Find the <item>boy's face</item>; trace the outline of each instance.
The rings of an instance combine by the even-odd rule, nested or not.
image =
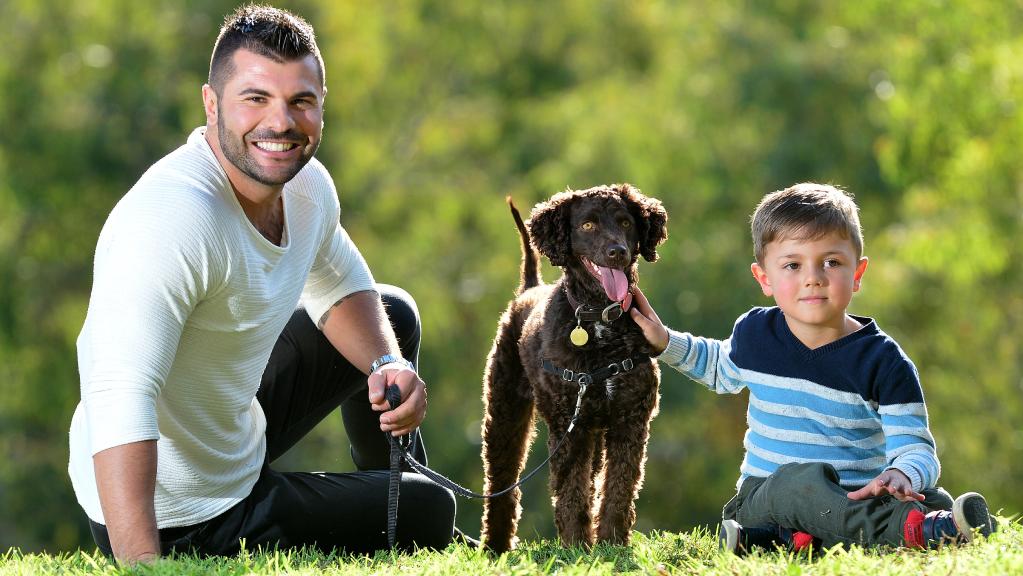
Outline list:
[[[858,324],[845,314],[854,292],[859,291],[861,279],[867,266],[867,257],[857,258],[853,243],[835,231],[817,239],[809,240],[783,238],[770,242],[766,247],[763,264],[753,263],[751,269],[764,294],[772,297],[783,312],[790,329],[803,343],[814,342],[821,345],[839,338],[858,329]]]

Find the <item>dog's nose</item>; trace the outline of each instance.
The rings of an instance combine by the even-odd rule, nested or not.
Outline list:
[[[614,261],[623,260],[626,256],[626,246],[619,244],[613,244],[607,248],[607,255],[610,261]]]

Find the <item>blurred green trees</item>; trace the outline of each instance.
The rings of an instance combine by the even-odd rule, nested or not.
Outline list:
[[[726,337],[737,314],[766,301],[749,276],[748,215],[762,194],[803,180],[837,183],[855,194],[861,206],[870,268],[852,311],[872,316],[906,348],[920,370],[943,465],[942,483],[953,492],[981,489],[995,507],[1016,514],[1023,508],[1014,480],[1023,476],[1023,302],[1021,260],[1023,173],[1017,158],[1023,139],[1023,12],[1019,3],[987,1],[730,2],[581,0],[497,2],[384,1],[380,2],[282,2],[314,23],[326,62],[328,90],[325,140],[319,154],[341,190],[342,218],[381,281],[401,284],[417,297],[425,325],[421,367],[431,391],[426,433],[433,466],[476,489],[482,487],[479,455],[480,377],[497,320],[518,281],[519,243],[503,198],[511,194],[522,209],[561,189],[627,180],[665,202],[672,232],[658,263],[641,265],[643,287],[667,324],[702,335]],[[88,304],[92,251],[107,212],[144,170],[204,121],[199,96],[219,22],[234,2],[8,0],[0,8],[5,54],[0,60],[0,433],[0,547],[60,550],[93,545],[66,478],[67,427],[78,396],[75,341]],[[663,378],[661,415],[655,419],[637,529],[680,530],[715,522],[738,474],[746,397],[717,397],[667,369]],[[283,460],[284,468],[341,469],[349,467],[339,419],[331,418]],[[539,479],[527,484],[521,537],[553,535],[546,485]],[[459,524],[470,533],[478,530],[480,505],[460,500]]]

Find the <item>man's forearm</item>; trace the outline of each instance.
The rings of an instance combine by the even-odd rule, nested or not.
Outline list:
[[[368,371],[371,363],[382,355],[388,353],[400,355],[400,350],[392,329],[381,303],[379,293],[372,291],[364,291],[352,294],[335,304],[328,313],[322,329],[325,336],[352,364],[361,370]]]
[[[98,492],[112,550],[117,560],[130,563],[152,560],[161,554],[155,515],[154,500],[157,463],[157,451],[155,439],[116,446],[102,451],[94,455],[94,463]]]

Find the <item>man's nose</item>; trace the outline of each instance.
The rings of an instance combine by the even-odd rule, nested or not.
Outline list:
[[[292,111],[286,102],[282,102],[270,107],[266,121],[266,126],[278,133],[287,131],[294,127],[296,124]]]

